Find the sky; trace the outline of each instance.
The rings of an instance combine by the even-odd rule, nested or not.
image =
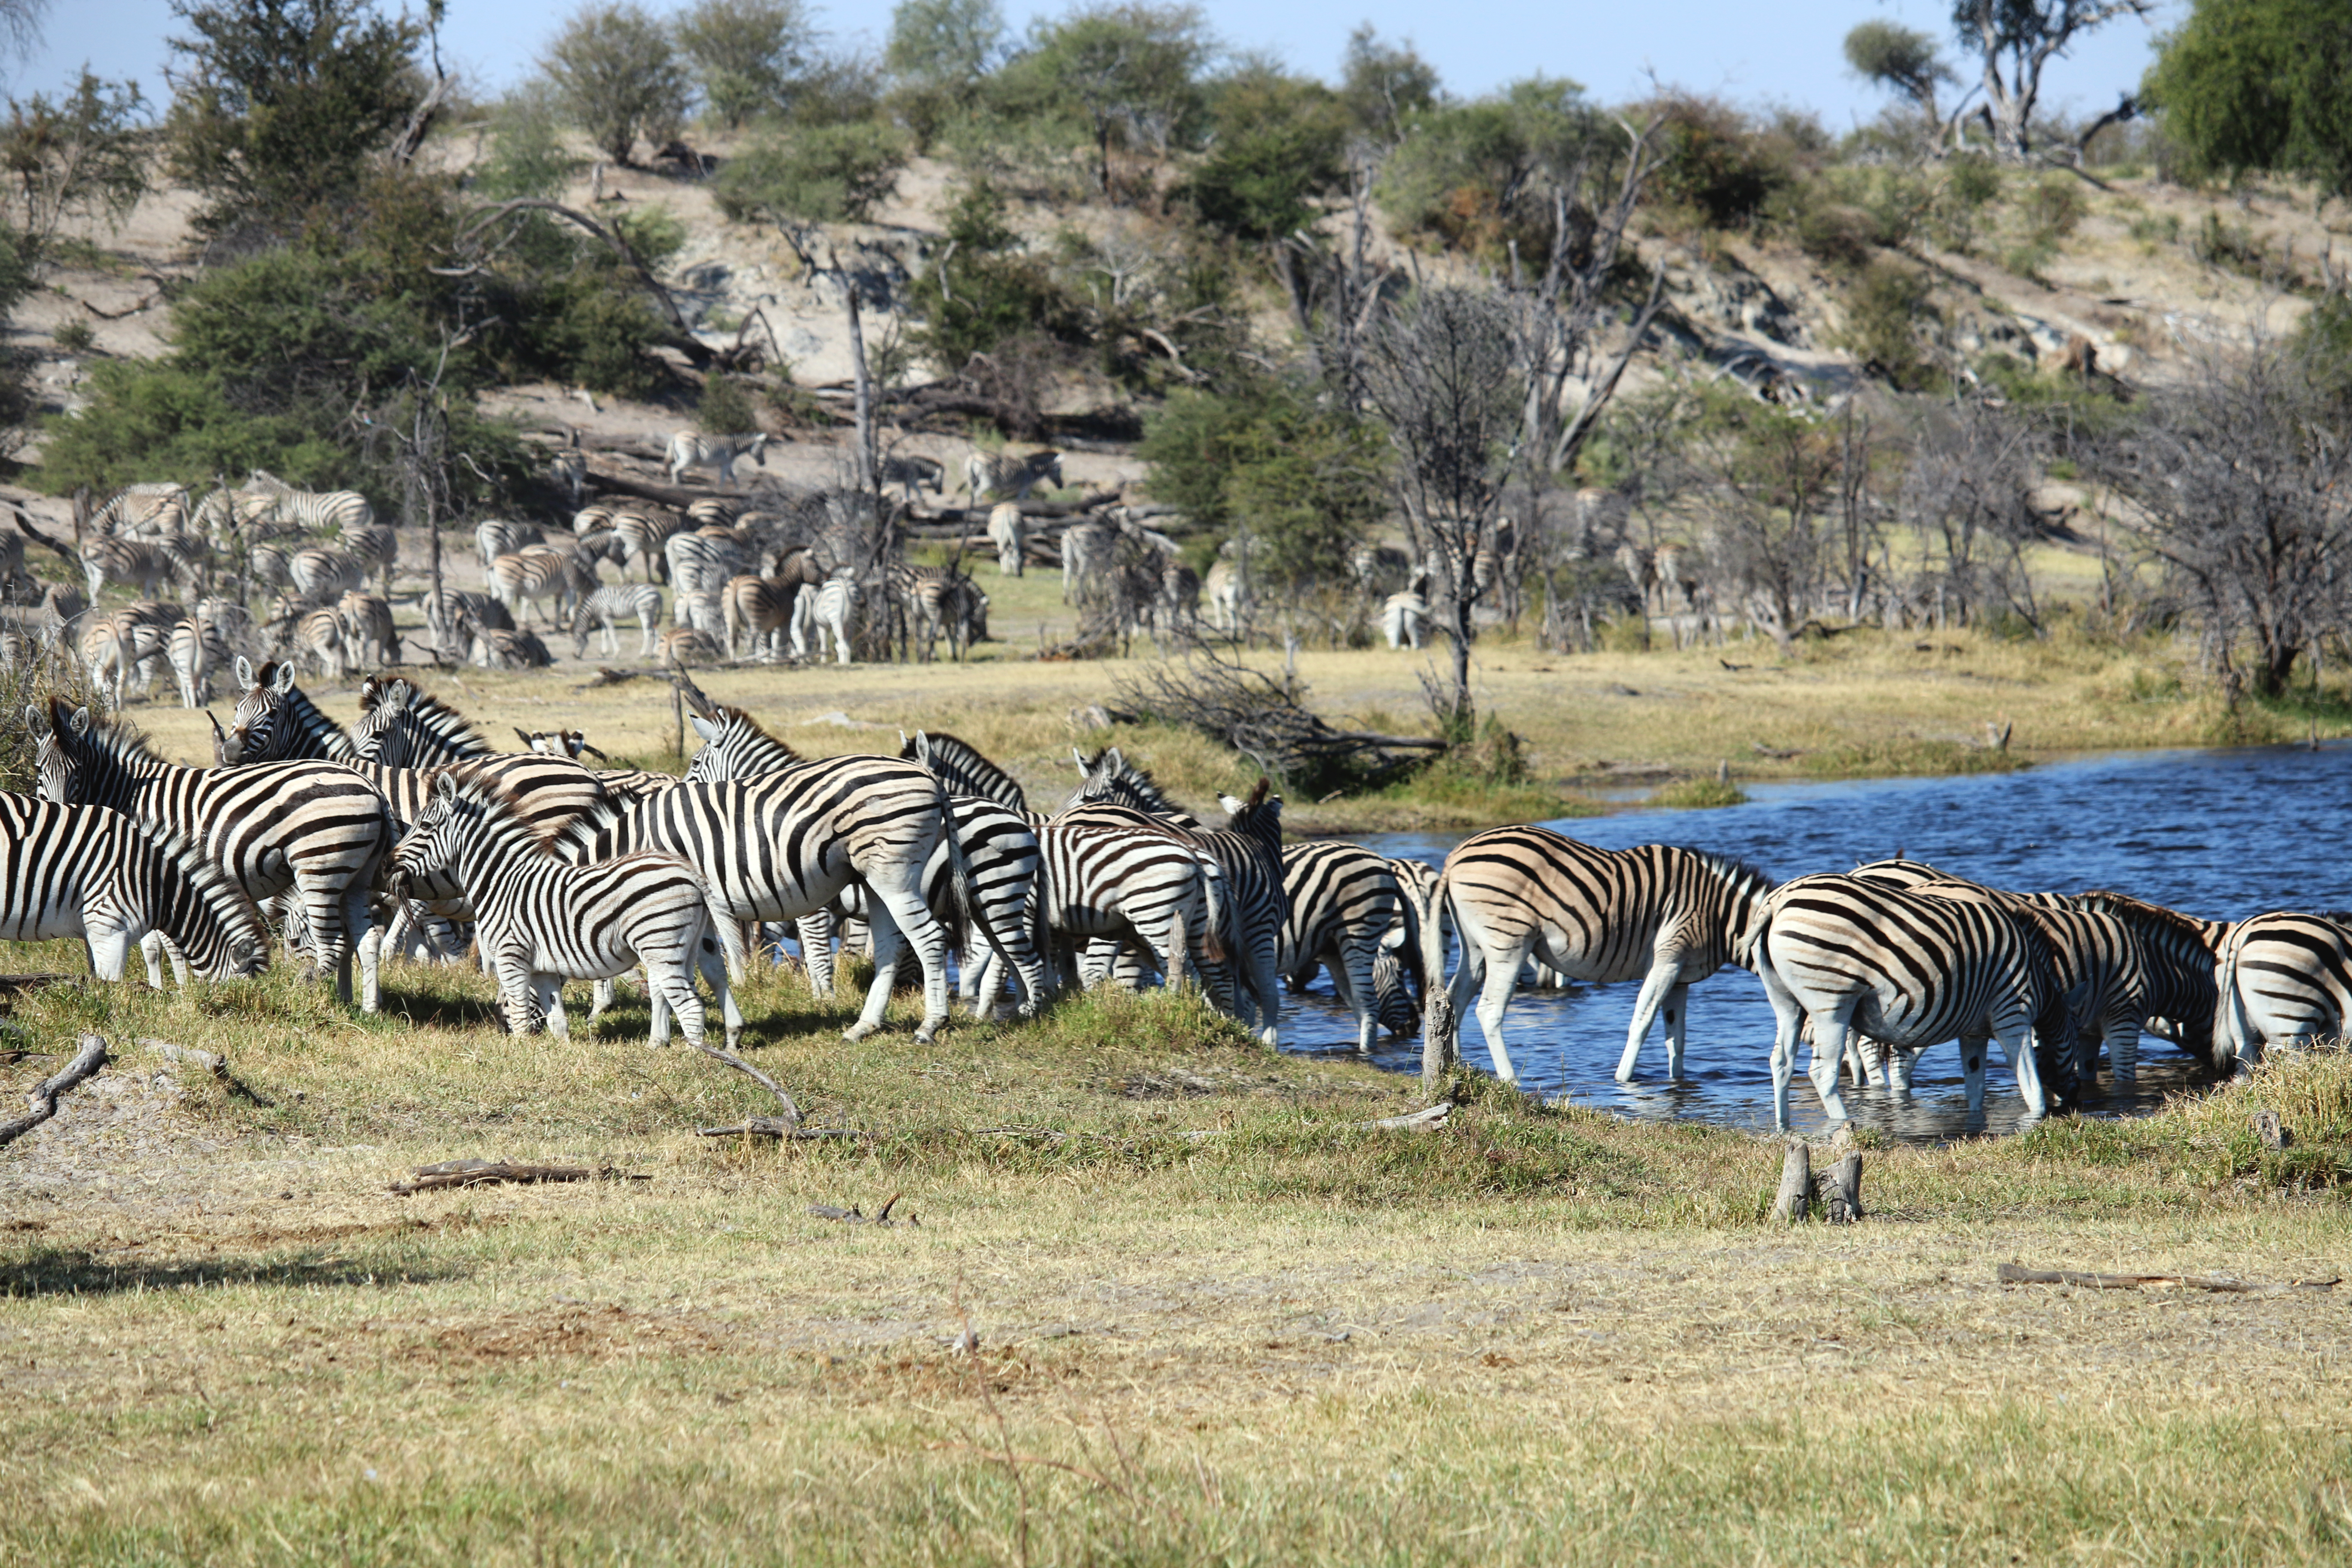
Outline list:
[[[1201,0],[1213,29],[1230,47],[1270,52],[1294,68],[1333,77],[1349,31],[1368,20],[1389,38],[1410,38],[1440,72],[1448,91],[1468,97],[1535,73],[1573,78],[1604,101],[1645,92],[1650,72],[1661,82],[1752,105],[1784,104],[1813,109],[1835,132],[1874,115],[1884,98],[1844,70],[1840,42],[1854,24],[1877,16],[1946,37],[1950,0],[1809,0],[1776,5],[1752,0],[1652,0],[1604,5],[1515,0],[1446,0],[1443,5],[1387,0]],[[86,61],[102,77],[137,79],[152,102],[166,100],[164,39],[175,30],[169,0],[52,0],[42,47],[9,78],[14,96],[57,89]],[[462,66],[486,97],[530,76],[538,51],[572,5],[530,5],[506,0],[448,0],[444,57]],[[2153,23],[2122,18],[2094,34],[2044,72],[2044,104],[2069,113],[2103,110],[2140,79],[2158,32],[2185,15],[2187,0],[2158,0]],[[888,26],[888,4],[814,4],[820,22],[837,43],[879,44]],[[1006,11],[1016,29],[1068,7],[1007,0]],[[647,0],[655,12],[671,8],[664,0]]]

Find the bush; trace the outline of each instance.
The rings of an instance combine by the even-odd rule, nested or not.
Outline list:
[[[1215,230],[1255,244],[1282,237],[1313,222],[1312,198],[1335,186],[1343,175],[1342,153],[1349,125],[1341,101],[1319,82],[1291,76],[1273,67],[1257,64],[1219,83],[1213,99],[1213,144],[1178,193],[1202,223]]]
[[[865,221],[876,206],[892,194],[910,152],[906,137],[896,129],[868,122],[789,129],[758,142],[725,165],[713,182],[713,196],[724,215],[734,221],[789,219],[819,222]]]
[[[705,381],[698,404],[697,421],[701,431],[715,435],[749,434],[759,430],[755,405],[736,378],[714,372]]]
[[[1004,202],[991,184],[984,181],[971,184],[950,209],[945,230],[953,252],[912,284],[909,301],[923,322],[910,338],[947,374],[960,374],[975,354],[989,354],[1017,340],[1036,343],[1084,342],[1087,335],[1077,305],[1066,294],[1042,260],[1018,250],[1018,237],[1004,224]]]
[[[1591,158],[1599,164],[1587,177],[1607,177],[1607,163],[1622,137],[1573,82],[1538,77],[1512,84],[1502,94],[1465,103],[1438,105],[1409,118],[1403,140],[1383,165],[1379,195],[1401,235],[1425,234],[1480,258],[1500,260],[1515,240],[1523,257],[1549,254],[1552,194]]]
[[[552,92],[525,90],[509,96],[491,113],[488,153],[473,173],[470,184],[478,195],[492,201],[558,198],[573,172],[574,161],[562,141],[559,107]]]
[[[66,353],[76,354],[86,353],[94,346],[95,338],[93,330],[87,320],[77,317],[62,323],[51,333],[56,348]]]
[[[1918,330],[1939,321],[1926,276],[1914,268],[1890,261],[1874,261],[1865,268],[1848,293],[1845,321],[1835,342],[1862,361],[1865,368],[1903,390],[1924,390],[1935,380],[1924,355]]]
[[[709,111],[730,128],[738,127],[755,115],[778,110],[788,104],[793,79],[802,68],[814,40],[814,31],[802,0],[699,0],[677,24],[678,44],[692,63],[693,72]]]
[[[692,91],[689,75],[659,23],[632,0],[605,0],[584,6],[560,30],[541,64],[572,117],[614,163],[628,164],[639,138],[658,145],[674,135],[688,107]]]
[[[1718,100],[1681,95],[1655,106],[1663,120],[1663,160],[1652,189],[1660,203],[1689,210],[1706,226],[1717,228],[1745,227],[1760,217],[1774,196],[1794,180],[1793,150],[1787,139],[1760,136],[1739,111]]]

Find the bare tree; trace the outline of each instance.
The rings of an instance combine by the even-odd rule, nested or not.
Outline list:
[[[1993,136],[1995,154],[2007,162],[2023,162],[2031,152],[2030,131],[2045,67],[2082,34],[2125,16],[2146,18],[2154,7],[2153,0],[1954,0],[1954,24],[1963,47],[1980,59],[1986,101],[1982,110]]]
[[[1845,447],[1838,431],[1798,415],[1759,403],[1734,406],[1705,423],[1695,436],[1690,454],[1704,484],[1698,505],[1710,521],[1706,549],[1709,579],[1787,652],[1820,605],[1838,554],[1837,510]]]
[[[2254,689],[2263,696],[2284,692],[2297,656],[2342,622],[2347,598],[2340,563],[2352,542],[2352,443],[2306,350],[2264,340],[2235,362],[2211,356],[2184,383],[2151,395],[2133,426],[2089,448],[2091,470],[2129,503],[2123,522],[2205,622],[2210,650],[2229,687],[2239,679],[2234,662],[2242,644],[2250,645]]]
[[[1895,503],[1899,518],[1915,534],[1925,566],[1918,584],[1920,600],[1932,600],[1939,626],[1948,617],[1963,622],[1996,598],[2040,630],[2041,617],[2022,554],[2046,530],[2032,496],[2041,476],[2039,436],[2028,424],[1971,399],[1924,419],[1912,439],[1908,468]]]

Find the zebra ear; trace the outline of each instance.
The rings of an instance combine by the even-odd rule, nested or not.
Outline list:
[[[235,660],[234,670],[240,689],[250,689],[258,683],[254,668],[247,658],[240,653]]]
[[[77,708],[72,714],[70,721],[73,731],[77,736],[85,736],[89,734],[92,722],[91,710],[85,705]]]
[[[438,801],[455,800],[456,782],[450,772],[444,770],[436,773],[432,789],[435,799]]]
[[[718,724],[698,713],[688,713],[688,718],[697,733],[706,743],[713,742],[718,738],[719,728]]]
[[[278,667],[275,672],[274,689],[281,695],[289,694],[295,687],[295,668],[290,661]]]
[[[37,736],[45,731],[43,718],[38,704],[28,704],[25,710],[26,719],[29,731]]]
[[[536,752],[541,749],[535,737],[530,733],[522,731],[520,727],[513,727],[513,731],[522,742],[526,751]]]

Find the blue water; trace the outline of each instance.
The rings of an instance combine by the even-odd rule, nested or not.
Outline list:
[[[1584,842],[1612,848],[1660,841],[1738,856],[1779,879],[1903,854],[1969,879],[2020,890],[2116,889],[2210,919],[2234,919],[2272,910],[2352,908],[2352,864],[2343,850],[2352,809],[2352,743],[2305,747],[2139,752],[2049,764],[2005,776],[1749,786],[1748,804],[1704,811],[1642,812],[1547,825]],[[1692,989],[1685,1083],[1664,1082],[1663,1039],[1654,1028],[1634,1084],[1613,1081],[1637,984],[1517,994],[1508,1016],[1514,1064],[1528,1089],[1629,1115],[1696,1119],[1759,1130],[1773,1124],[1769,1058],[1773,1018],[1757,980],[1728,968]],[[1997,1048],[1991,1052],[1985,1114],[1970,1119],[1962,1098],[1957,1047],[1942,1047],[1923,1058],[1908,1100],[1878,1089],[1848,1090],[1844,1101],[1855,1121],[1907,1139],[1937,1139],[2015,1129],[2024,1108]],[[2154,1036],[2143,1036],[2137,1084],[2119,1090],[2105,1076],[2084,1090],[2086,1114],[2142,1114],[2195,1083],[2185,1057]],[[1293,1051],[1353,1053],[1354,1024],[1320,976],[1284,1017],[1284,1044]],[[1438,862],[1465,836],[1370,835],[1361,841],[1384,854]],[[1813,1130],[1825,1121],[1800,1062],[1791,1095],[1791,1122]],[[1420,1042],[1382,1040],[1372,1059],[1402,1072],[1419,1072]],[[1480,1026],[1465,1016],[1461,1042],[1465,1060],[1483,1069],[1488,1059]]]

